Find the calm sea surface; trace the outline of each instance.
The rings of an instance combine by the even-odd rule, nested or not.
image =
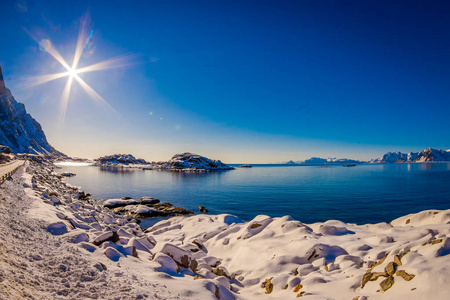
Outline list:
[[[433,163],[431,164],[385,164],[363,165],[352,167],[332,166],[328,167],[314,166],[297,166],[255,165],[251,168],[238,168],[234,170],[199,173],[188,173],[150,170],[144,171],[110,172],[91,166],[64,166],[60,171],[77,173],[77,176],[65,180],[70,183],[81,187],[95,197],[104,199],[128,196],[138,199],[143,196],[151,196],[197,212],[200,205],[205,206],[211,214],[228,213],[233,214],[247,221],[260,214],[275,216],[291,215],[295,219],[308,223],[336,219],[357,224],[387,222],[404,215],[427,209],[450,209],[450,164]]]

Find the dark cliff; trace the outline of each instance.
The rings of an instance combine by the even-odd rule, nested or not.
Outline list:
[[[2,71],[0,66],[0,144],[8,146],[14,153],[28,153],[43,154],[53,156],[65,156],[63,154],[52,147],[48,142],[40,124],[29,114],[26,111],[24,104],[17,102],[12,95],[10,90],[6,88],[3,77]]]

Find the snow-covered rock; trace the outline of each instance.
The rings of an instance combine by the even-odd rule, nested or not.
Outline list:
[[[223,163],[219,160],[213,160],[203,156],[191,153],[185,152],[187,153],[178,154],[174,155],[169,161],[165,162],[154,162],[149,166],[144,169],[157,169],[178,170],[182,170],[186,171],[193,170],[230,170],[234,169],[234,168]]]
[[[450,161],[450,150],[442,150],[429,148],[417,153],[412,152],[408,153],[396,152],[390,152],[386,153],[383,157],[371,160],[370,163],[399,163],[404,162],[408,163],[417,162],[446,162]]]
[[[138,205],[140,202],[138,200],[132,199],[109,199],[105,201],[104,200],[103,206],[111,209],[112,208],[120,207],[130,205]]]
[[[150,163],[148,162],[143,159],[139,158],[135,158],[133,155],[129,154],[112,154],[114,155],[109,155],[94,159],[96,165],[103,166],[119,164],[126,165],[134,164],[139,165],[145,165]]]
[[[68,232],[67,229],[66,225],[62,222],[56,222],[58,223],[54,223],[50,224],[47,228],[47,231],[54,235],[60,235],[64,234]]]

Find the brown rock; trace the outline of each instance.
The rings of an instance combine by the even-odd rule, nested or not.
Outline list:
[[[298,292],[303,286],[299,283],[294,287],[293,293],[294,292]]]
[[[397,270],[396,273],[396,275],[403,278],[407,281],[408,281],[412,280],[415,276],[415,275],[407,273],[406,271],[402,270]]]
[[[374,273],[369,272],[371,271],[369,269],[364,275],[362,279],[362,281],[361,288],[365,288],[364,287],[368,281],[372,278],[373,274]]]
[[[203,206],[199,206],[199,211],[204,213],[208,213],[209,212],[208,209],[207,209]]]
[[[374,272],[376,273],[372,273],[372,278],[371,276],[370,281],[375,281],[380,277],[389,277],[389,274],[386,272]]]
[[[250,227],[250,229],[254,229],[259,227],[263,225],[257,223],[253,223]]]
[[[389,254],[389,252],[385,254],[384,257],[377,262],[375,262],[371,263],[369,267],[371,268],[375,268],[374,267],[379,265],[383,263]]]
[[[391,262],[386,266],[385,270],[389,276],[390,276],[394,275],[397,267],[397,264],[395,262]]]
[[[273,290],[273,284],[271,283],[271,279],[268,279],[265,284],[266,294],[270,294]]]
[[[231,276],[228,274],[227,270],[223,267],[218,266],[212,271],[218,276],[224,276],[231,280]]]
[[[394,263],[398,265],[399,266],[403,265],[402,264],[401,260],[399,256],[400,255],[395,255],[394,258]]]
[[[386,291],[392,287],[394,283],[394,277],[392,276],[390,276],[384,280],[380,283],[380,287],[381,287],[383,291]]]
[[[431,244],[434,245],[442,242],[444,240],[442,239],[439,239],[431,241]]]

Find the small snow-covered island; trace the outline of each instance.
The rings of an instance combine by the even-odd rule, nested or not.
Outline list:
[[[110,168],[137,168],[145,170],[163,170],[187,172],[192,171],[206,171],[229,170],[233,170],[234,168],[223,163],[219,160],[213,160],[203,156],[186,152],[187,153],[175,154],[168,162],[148,162],[143,159],[136,159],[132,154],[115,154],[102,157],[95,159],[95,166]]]
[[[246,222],[231,214],[210,215],[194,213],[160,201],[150,195],[143,195],[139,200],[130,198],[112,199],[99,203],[83,190],[67,183],[52,163],[65,155],[50,146],[39,123],[32,118],[5,87],[0,75],[0,179],[0,299],[294,299],[343,299],[347,300],[388,299],[447,299],[450,292],[450,210],[428,210],[404,216],[387,223],[356,225],[333,220],[311,224],[305,224],[288,216],[278,217],[259,215]],[[228,170],[232,168],[221,162],[190,153],[176,154],[167,162],[150,163],[129,155],[112,155],[97,159],[96,164],[102,166],[137,165],[146,169],[189,170]],[[138,219],[150,216],[172,216],[144,230],[140,227]]]

